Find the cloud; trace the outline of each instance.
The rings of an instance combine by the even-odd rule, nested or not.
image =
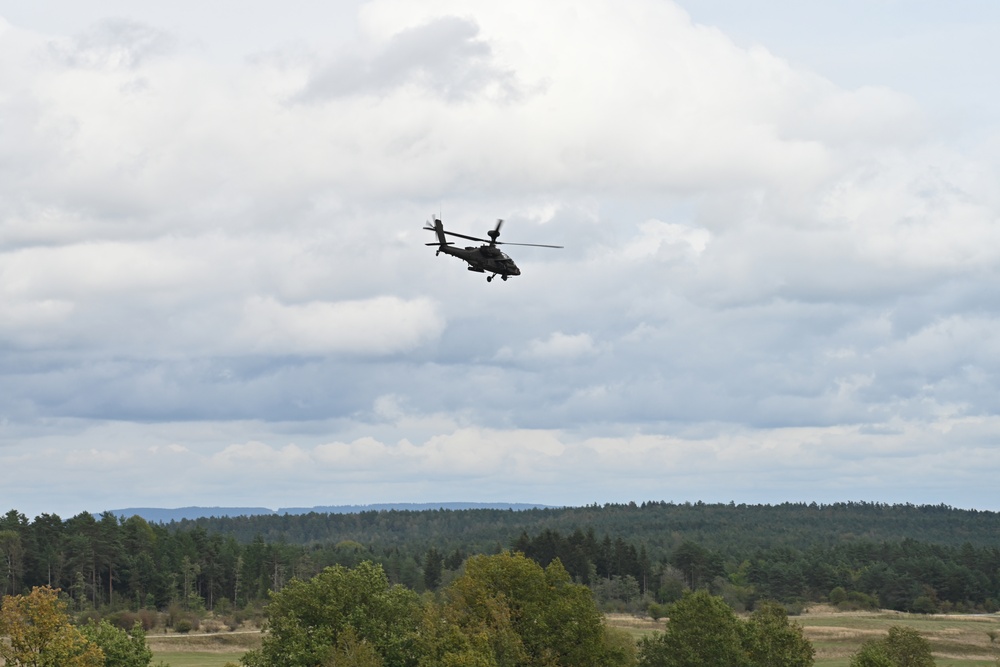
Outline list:
[[[26,499],[31,485],[47,480],[57,490],[84,469],[103,476],[103,492],[90,496],[93,510],[127,506],[236,505],[278,507],[341,504],[380,499],[398,500],[401,492],[412,501],[440,501],[443,493],[461,493],[464,498],[582,505],[590,502],[700,498],[709,501],[774,502],[776,498],[832,501],[846,497],[908,502],[914,487],[923,487],[927,503],[945,499],[960,506],[994,509],[977,494],[1000,462],[990,439],[997,426],[995,418],[942,418],[929,429],[922,423],[896,422],[896,432],[867,433],[854,427],[778,429],[721,428],[712,434],[640,434],[579,437],[562,431],[459,428],[423,440],[362,438],[334,443],[300,432],[292,443],[276,444],[283,437],[258,425],[242,424],[264,435],[264,439],[210,445],[205,438],[195,450],[176,452],[165,446],[153,451],[142,442],[168,438],[163,426],[106,425],[91,430],[90,437],[127,436],[124,443],[88,448],[78,438],[69,458],[59,455],[60,442],[16,456],[0,448],[0,463],[26,472],[10,481],[9,494]],[[49,500],[18,508],[23,511],[75,513],[78,501],[57,491]],[[202,427],[192,423],[171,425],[172,432],[191,434]],[[941,437],[955,437],[953,446],[941,447]],[[963,491],[948,485],[945,480],[958,480]],[[968,458],[977,460],[977,467],[966,466]]]
[[[176,48],[176,40],[172,35],[142,23],[121,19],[107,19],[93,26],[72,40],[51,42],[50,47],[55,55],[69,66],[96,69],[135,69],[151,57],[170,55]]]
[[[311,77],[304,89],[295,99],[304,102],[317,102],[350,95],[382,95],[412,84],[454,102],[467,100],[481,92],[490,90],[505,97],[517,96],[516,84],[509,73],[492,64],[490,44],[478,39],[478,27],[473,21],[455,16],[446,16],[434,19],[424,25],[405,29],[391,36],[387,43],[367,59],[345,56],[327,64]]]
[[[532,363],[566,362],[592,355],[595,351],[595,347],[590,335],[586,334],[567,335],[561,332],[553,332],[546,340],[531,340],[524,350],[517,351],[506,345],[497,352],[496,358],[501,361],[515,359]]]
[[[0,26],[0,450],[4,467],[37,484],[55,460],[92,460],[115,480],[148,473],[171,478],[162,492],[127,485],[137,494],[215,494],[206,469],[229,481],[218,492],[285,506],[324,504],[322,479],[336,479],[343,501],[449,499],[584,502],[640,492],[651,497],[732,493],[748,500],[774,494],[899,493],[931,487],[935,465],[954,479],[943,499],[956,503],[995,467],[988,433],[995,427],[998,229],[996,121],[975,126],[973,147],[918,102],[926,91],[893,89],[876,81],[844,88],[766,45],[743,46],[717,27],[697,23],[676,3],[655,0],[485,3],[378,0],[360,5],[353,35],[317,29],[307,8],[281,42],[261,23],[233,38],[226,17],[163,6],[117,22],[98,15],[78,34],[33,32],[14,23]],[[452,258],[436,258],[421,225],[432,210],[460,232],[478,236],[504,216],[504,240],[565,245],[565,250],[511,248],[523,275],[489,285]],[[215,34],[223,54],[198,46],[198,36]],[[268,468],[281,473],[273,489],[260,482]]]
[[[272,299],[255,297],[247,301],[235,335],[238,347],[257,353],[286,353],[309,354],[333,352],[371,354],[389,354],[410,349],[440,334],[444,324],[429,301],[419,300],[408,302],[392,297],[382,297],[356,302],[328,303],[310,303],[298,305],[284,305]]]

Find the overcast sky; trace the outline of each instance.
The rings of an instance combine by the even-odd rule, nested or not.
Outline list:
[[[864,500],[1000,510],[995,489],[1000,466],[1000,39],[1000,5],[980,1],[596,0],[477,2],[454,0],[136,2],[132,0],[0,0],[0,511],[71,514],[130,506],[295,506],[437,501],[526,502],[561,505],[652,500],[763,503]],[[454,231],[480,236],[504,217],[503,241],[564,245],[565,250],[509,247],[523,275],[490,283],[455,258],[435,255],[423,223],[435,213]]]

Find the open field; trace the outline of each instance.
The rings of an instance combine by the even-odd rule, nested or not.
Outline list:
[[[803,626],[805,635],[816,648],[816,667],[847,667],[850,655],[867,639],[884,635],[892,625],[902,625],[912,627],[930,641],[938,667],[996,667],[1000,658],[1000,615],[919,615],[887,611],[879,612],[839,612],[825,606],[817,606],[791,620]],[[665,623],[623,615],[608,615],[608,624],[626,629],[637,638],[663,630]],[[995,632],[996,642],[991,641],[989,632]]]
[[[243,652],[233,653],[174,652],[154,652],[154,666],[162,662],[171,667],[223,667],[232,663],[237,664]]]
[[[154,665],[161,661],[173,667],[223,667],[227,662],[238,663],[239,658],[248,650],[259,647],[261,635],[259,631],[247,631],[228,633],[148,635],[147,641],[154,654]]]
[[[938,667],[997,667],[1000,656],[1000,615],[918,615],[887,611],[877,612],[839,612],[823,606],[816,606],[791,620],[803,626],[805,634],[817,650],[816,667],[847,667],[850,655],[867,639],[884,635],[892,625],[903,625],[915,628],[930,641]],[[236,663],[245,651],[259,647],[261,636],[259,630],[227,633],[175,634],[153,634],[146,637],[154,653],[154,665],[161,661],[173,667],[222,667],[228,662]],[[607,617],[609,625],[625,629],[637,639],[665,629],[665,622],[619,614],[612,614]],[[989,637],[992,631],[997,639],[994,643]]]

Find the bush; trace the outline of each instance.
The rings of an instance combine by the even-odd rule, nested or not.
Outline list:
[[[805,603],[798,601],[794,602],[786,603],[782,605],[786,612],[790,616],[800,616],[803,612],[805,608]]]
[[[149,667],[153,655],[147,644],[145,634],[138,621],[128,632],[115,626],[110,621],[104,621],[99,624],[89,624],[81,628],[81,632],[93,643],[99,646],[104,655],[104,664],[119,667]]]
[[[114,627],[128,631],[132,629],[138,619],[138,615],[136,613],[129,611],[119,611],[108,615],[106,618]]]
[[[97,609],[90,609],[79,613],[75,617],[75,624],[78,626],[82,626],[91,622],[98,623],[102,620],[102,615]]]
[[[159,615],[156,611],[149,609],[142,609],[137,612],[138,619],[142,625],[144,631],[149,632],[157,625],[159,619]]]
[[[166,623],[167,627],[174,627],[177,622],[182,618],[183,611],[179,603],[173,602],[168,607],[166,611],[167,618],[166,619]]]
[[[660,604],[654,602],[649,604],[647,608],[647,613],[652,619],[657,621],[666,616],[667,616],[668,606]]]
[[[850,667],[878,667],[898,665],[909,667],[934,667],[935,662],[932,656],[930,644],[913,628],[902,626],[892,626],[886,637],[866,641],[852,657],[850,663]]]
[[[174,624],[174,628],[177,633],[185,634],[189,632],[193,629],[193,624],[190,620],[186,618],[178,619]]]
[[[847,599],[837,604],[837,608],[842,611],[871,610],[877,610],[879,607],[878,599],[874,596],[855,591],[848,593]]]

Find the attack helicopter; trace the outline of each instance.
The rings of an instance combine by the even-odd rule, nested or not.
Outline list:
[[[563,246],[539,244],[501,242],[497,240],[504,220],[499,218],[495,227],[487,232],[489,240],[444,230],[442,221],[434,216],[433,225],[429,222],[423,229],[436,232],[438,242],[427,243],[428,246],[439,246],[435,256],[443,253],[457,257],[468,263],[468,270],[481,273],[491,272],[486,278],[490,283],[497,274],[505,281],[511,276],[520,275],[520,270],[512,259],[495,246],[502,245],[512,245],[551,248],[562,248]],[[456,247],[446,239],[446,235],[486,243],[480,247]]]

